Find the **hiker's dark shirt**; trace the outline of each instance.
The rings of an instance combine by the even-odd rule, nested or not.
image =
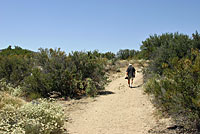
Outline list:
[[[135,77],[135,68],[132,66],[130,66],[128,67],[126,72],[128,72],[128,77]]]

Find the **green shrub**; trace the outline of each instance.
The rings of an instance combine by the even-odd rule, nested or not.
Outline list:
[[[116,59],[115,54],[111,52],[105,52],[107,53],[103,53],[102,56],[104,58],[109,59],[107,60],[112,60]]]
[[[124,49],[120,49],[117,53],[117,58],[121,59],[122,60],[126,60],[135,59],[139,58],[139,51],[137,51],[133,49],[132,50],[126,49],[122,50]]]
[[[9,94],[5,94],[1,92],[0,95],[1,95],[0,106],[0,133],[3,134],[26,134],[24,133],[33,134],[56,134],[60,133],[61,134],[63,131],[63,127],[65,118],[64,116],[64,112],[61,106],[60,106],[54,102],[50,102],[46,100],[42,99],[33,101],[28,103],[26,103],[18,98],[10,96]],[[1,106],[2,102],[5,105]]]
[[[194,35],[193,33],[191,38],[187,35],[176,33],[167,33],[160,36],[155,35],[148,38],[144,41],[142,46],[140,54],[146,59],[150,59],[150,64],[145,71],[145,77],[148,79],[145,87],[145,91],[150,94],[154,95],[154,101],[157,107],[166,112],[173,117],[176,121],[181,120],[176,123],[183,123],[184,127],[190,131],[194,128],[200,133],[200,50],[199,52],[200,44],[200,36],[197,31]]]
[[[8,48],[4,49],[3,48],[0,52],[1,57],[2,56],[16,55],[20,55],[27,56],[31,57],[34,52],[33,52],[29,50],[23,49],[20,47],[19,46],[15,46],[14,50],[13,48],[12,50],[12,46],[8,46]]]
[[[170,68],[174,67],[171,64],[170,60],[176,57],[179,59],[184,57],[190,54],[192,48],[196,48],[197,45],[196,44],[194,39],[192,39],[187,35],[176,33],[164,33],[166,34],[158,35],[154,34],[156,35],[151,36],[144,41],[142,42],[141,51],[140,53],[142,53],[144,58],[152,61],[149,67],[149,69],[150,71],[161,75],[163,73],[163,69],[162,67],[163,63],[166,64],[168,64],[169,69]]]
[[[32,91],[34,92],[29,92],[27,95],[27,100],[33,100],[37,99],[42,98],[42,97],[41,93],[36,92]]]
[[[21,96],[25,93],[23,93],[23,88],[20,86],[14,87],[14,85],[10,83],[6,83],[6,79],[1,79],[0,82],[0,91],[3,91],[8,93],[14,96]]]
[[[86,94],[86,87],[87,79],[90,78],[93,82],[95,89],[102,89],[107,82],[107,78],[105,74],[105,66],[108,59],[114,64],[115,60],[115,54],[110,52],[104,53],[100,53],[96,50],[92,52],[91,51],[87,52],[73,52],[68,55],[64,52],[59,49],[44,49],[40,48],[38,53],[36,53],[17,47],[16,46],[14,50],[10,45],[7,49],[3,49],[0,53],[0,79],[4,79],[5,85],[10,87],[5,88],[2,86],[1,90],[8,90],[14,94],[17,95],[23,94],[30,98],[47,97],[49,93],[54,91],[59,92],[64,96],[74,97],[80,95]],[[17,86],[19,90],[10,91],[16,89]]]
[[[88,78],[87,81],[86,91],[86,95],[91,96],[93,97],[97,95],[97,91],[94,81],[91,80],[93,79]]]
[[[25,131],[28,132],[41,133],[49,133],[54,134],[61,133],[62,127],[63,127],[65,118],[64,117],[64,112],[61,106],[52,102],[49,102],[45,100],[37,100],[37,101],[29,103],[28,103],[20,108],[19,110],[22,115],[26,114],[26,118],[28,118],[30,122],[29,121],[28,126],[23,126],[25,127]],[[34,123],[35,123],[35,125],[31,124]],[[33,130],[37,129],[36,130],[36,131]],[[38,129],[39,128],[41,129]]]
[[[34,93],[38,93],[45,97],[47,97],[49,93],[53,91],[60,92],[63,96],[67,96],[72,97],[79,95],[79,93],[86,93],[86,88],[87,79],[90,78],[93,82],[95,89],[102,89],[107,82],[107,78],[105,75],[105,71],[104,67],[106,63],[104,58],[101,58],[96,51],[92,52],[75,52],[71,53],[67,56],[64,52],[60,51],[60,49],[56,50],[50,49],[40,49],[40,52],[36,56],[36,67],[32,71],[32,75],[26,77],[24,84],[25,89],[28,94]]]
[[[24,82],[25,82],[23,86],[24,86],[26,94],[29,96],[31,95],[29,94],[38,94],[38,93],[45,97],[47,97],[48,93],[51,92],[53,83],[53,81],[50,73],[43,73],[40,69],[36,68],[32,70],[32,75],[31,75],[27,77],[26,77]]]
[[[187,127],[189,128],[196,125],[196,129],[200,127],[200,52],[197,50],[191,50],[190,58],[173,59],[173,61],[177,61],[173,63],[173,69],[165,68],[162,76],[157,75],[151,79],[146,83],[145,90],[148,93],[153,94],[155,99],[154,100],[159,108],[166,111],[176,119],[179,117],[184,116],[184,118],[188,121],[190,125]],[[162,66],[165,67],[167,66]],[[185,124],[186,126],[186,121]]]
[[[28,50],[26,50],[16,46],[15,49],[12,49],[10,45],[7,49],[3,49],[0,53],[0,79],[6,79],[6,82],[11,83],[16,86],[21,85],[23,82],[24,78],[30,75],[30,72],[32,67],[34,63],[32,59],[34,53]]]
[[[11,83],[15,85],[20,85],[23,81],[26,76],[30,75],[30,70],[32,65],[29,58],[23,56],[17,55],[11,55],[9,56],[0,56],[0,79],[1,79],[5,78],[7,82]]]
[[[0,90],[0,110],[5,106],[7,105],[11,105],[16,108],[20,107],[26,102],[24,101],[23,100],[16,97],[12,96],[5,92],[1,92]]]

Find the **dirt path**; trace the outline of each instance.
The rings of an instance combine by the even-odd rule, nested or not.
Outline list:
[[[134,88],[129,88],[127,84],[127,80],[124,79],[124,75],[114,80],[107,86],[105,91],[98,97],[94,99],[89,99],[83,100],[74,107],[72,106],[68,110],[68,115],[70,120],[67,124],[67,129],[69,134],[147,134],[149,129],[155,126],[156,121],[153,115],[154,108],[150,101],[149,102],[148,96],[143,94],[142,83],[143,85],[143,77],[142,73],[137,73],[134,82]],[[68,105],[73,105],[69,104]]]

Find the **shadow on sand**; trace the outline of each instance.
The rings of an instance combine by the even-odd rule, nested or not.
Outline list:
[[[139,84],[141,85],[130,87],[133,88],[138,88],[142,86],[144,84]]]
[[[97,94],[100,95],[107,95],[114,94],[114,92],[108,91],[101,91]]]

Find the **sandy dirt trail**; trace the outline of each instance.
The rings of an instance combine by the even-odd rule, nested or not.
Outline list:
[[[124,75],[114,80],[106,87],[105,94],[98,97],[94,99],[90,103],[81,104],[80,107],[70,111],[68,115],[71,121],[67,122],[67,129],[69,134],[147,134],[149,129],[150,129],[154,126],[156,121],[153,115],[154,108],[149,99],[146,94],[145,96],[142,88],[143,82],[143,76],[141,72],[138,73],[136,73],[136,77],[134,80],[134,88],[129,88],[127,82],[128,81],[124,79]]]

